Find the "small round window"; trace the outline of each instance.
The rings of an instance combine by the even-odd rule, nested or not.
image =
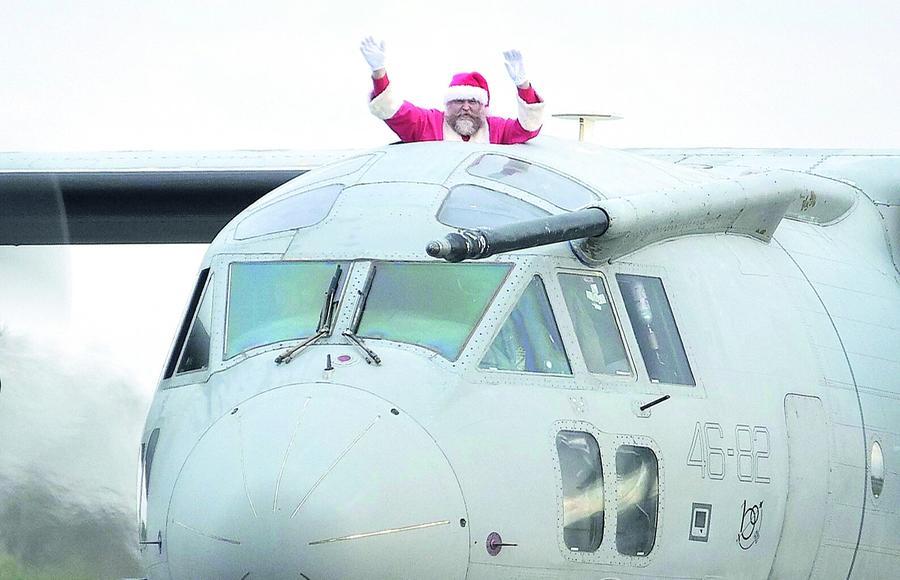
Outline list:
[[[884,462],[882,450],[879,442],[875,441],[872,445],[870,455],[870,466],[872,493],[877,498],[881,495],[884,484]]]

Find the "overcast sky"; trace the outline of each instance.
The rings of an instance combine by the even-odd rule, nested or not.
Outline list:
[[[513,91],[502,64],[501,50],[518,46],[534,84],[547,101],[549,112],[616,112],[626,117],[604,128],[603,143],[620,146],[898,147],[900,116],[893,113],[898,103],[900,6],[896,1],[682,0],[678,2],[527,1],[455,2],[330,0],[326,2],[263,0],[254,3],[205,0],[4,0],[0,30],[0,150],[347,148],[378,145],[393,137],[367,112],[368,70],[357,49],[360,38],[370,33],[387,41],[389,72],[397,88],[418,104],[438,104],[452,72],[480,70],[491,83],[494,113],[513,112]],[[575,128],[551,120],[547,133],[573,135]]]

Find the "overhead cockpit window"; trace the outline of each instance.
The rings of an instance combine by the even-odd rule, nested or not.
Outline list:
[[[602,542],[604,530],[604,516],[605,508],[603,472],[598,442],[590,433],[575,431],[559,431],[556,442],[559,459],[562,488],[563,516],[563,538],[566,546],[569,550],[577,552],[592,552],[597,550]]]
[[[310,336],[316,332],[326,293],[338,267],[339,262],[245,262],[231,264],[226,322],[225,358],[230,358],[251,348]],[[347,263],[340,263],[341,268],[346,272]],[[339,285],[336,296],[340,296],[342,290]]]
[[[634,332],[651,382],[691,385],[695,383],[684,349],[661,279],[652,277],[618,274],[617,279]]]
[[[570,178],[527,162],[496,154],[487,154],[478,158],[467,170],[470,174],[507,184],[537,196],[561,208],[568,210],[579,209],[596,200],[595,194],[589,189]]]
[[[629,376],[633,373],[623,342],[604,280],[600,276],[569,274],[560,274],[559,279],[567,307],[571,316],[583,357],[590,372],[594,373]]]
[[[623,444],[616,453],[617,489],[617,512],[616,545],[619,553],[632,556],[646,556],[653,548],[656,536],[659,486],[658,477],[658,462],[655,454],[650,448]]]
[[[529,203],[506,194],[478,186],[466,184],[454,187],[447,196],[437,215],[438,221],[447,225],[462,228],[491,227],[538,218],[550,215],[548,212]]]
[[[373,155],[363,155],[347,159],[341,160],[310,171],[302,176],[300,179],[307,184],[315,183],[340,177],[354,173],[359,170],[375,156]]]
[[[558,374],[571,374],[571,370],[556,322],[542,281],[539,276],[534,276],[531,282],[499,332],[481,363],[479,368],[495,370]]]
[[[241,240],[274,233],[312,226],[320,222],[327,216],[344,186],[340,184],[332,184],[301,193],[291,194],[278,201],[274,202],[259,209],[242,219],[235,229],[235,239]]]
[[[174,375],[177,367],[179,373],[206,368],[208,364],[209,338],[209,330],[211,322],[211,291],[207,290],[211,286],[209,272],[209,267],[201,271],[192,294],[187,311],[180,327],[174,346],[167,363],[163,378],[168,379]]]
[[[465,344],[510,270],[512,265],[505,264],[377,263],[375,273],[357,334],[362,337],[416,344],[435,351],[449,360],[456,360]]]

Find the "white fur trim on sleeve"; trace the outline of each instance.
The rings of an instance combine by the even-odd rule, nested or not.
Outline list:
[[[544,102],[532,103],[526,103],[522,98],[517,98],[518,106],[518,118],[519,122],[524,129],[528,131],[535,131],[541,128],[545,103]]]
[[[454,100],[465,100],[474,99],[486,106],[488,102],[488,93],[481,87],[465,85],[455,85],[449,87],[445,95],[444,104]]]
[[[392,118],[398,111],[404,102],[394,98],[390,83],[380,94],[370,100],[369,105],[371,113],[380,119],[385,120]]]

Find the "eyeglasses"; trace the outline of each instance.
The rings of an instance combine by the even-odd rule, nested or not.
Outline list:
[[[467,103],[472,108],[483,105],[480,101],[476,99],[456,99],[448,101],[448,104],[452,104],[456,106],[461,107]]]

